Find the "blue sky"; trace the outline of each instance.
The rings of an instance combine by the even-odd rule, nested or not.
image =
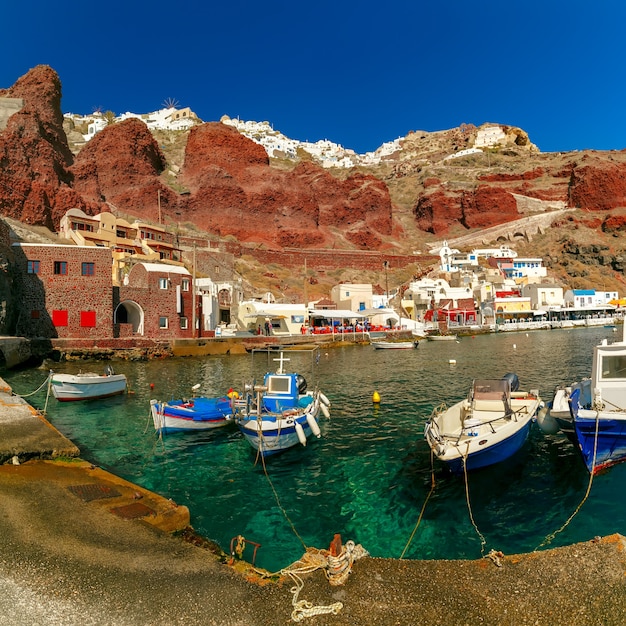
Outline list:
[[[315,141],[325,138],[362,153],[414,130],[438,131],[465,124],[501,123],[523,128],[541,151],[626,149],[626,68],[624,46],[625,0],[524,0],[374,1],[322,0],[303,2],[235,0],[231,3],[190,0],[184,3],[132,0],[122,3],[88,3],[76,0],[25,0],[2,7],[3,34],[0,40],[0,88],[7,88],[38,63],[49,65],[57,72],[63,85],[62,111],[84,114],[102,111],[145,113],[161,108],[169,97],[193,109],[203,121],[217,121],[224,115],[269,123],[292,139]]]

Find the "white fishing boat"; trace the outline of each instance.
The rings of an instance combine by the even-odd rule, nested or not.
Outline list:
[[[543,405],[537,390],[518,391],[519,383],[516,374],[507,374],[501,379],[474,380],[468,398],[448,408],[444,405],[435,410],[426,424],[424,435],[435,456],[447,465],[453,473],[461,473],[501,462],[516,453],[526,441],[532,420]]]
[[[51,387],[54,397],[60,401],[74,401],[104,398],[125,393],[127,389],[127,377],[123,374],[115,374],[109,365],[103,374],[87,372],[80,372],[76,374],[67,374],[50,372],[51,380]]]
[[[434,334],[427,334],[425,338],[429,341],[457,341],[457,334]]]
[[[279,364],[276,372],[265,374],[262,384],[246,386],[243,395],[235,401],[235,419],[241,432],[254,450],[264,457],[277,454],[299,444],[306,446],[308,438],[313,435],[319,438],[321,434],[318,419],[320,412],[326,417],[330,417],[330,401],[318,388],[313,391],[307,390],[307,382],[302,374],[285,372],[284,367],[287,360],[282,352],[277,360]]]
[[[377,350],[384,349],[412,349],[418,347],[418,341],[371,341],[371,345]]]

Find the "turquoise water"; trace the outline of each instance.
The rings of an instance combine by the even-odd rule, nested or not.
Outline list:
[[[321,420],[322,438],[273,458],[256,464],[253,450],[234,427],[205,432],[156,437],[148,410],[151,397],[163,400],[188,395],[192,385],[199,382],[204,395],[220,395],[268,369],[265,357],[249,355],[176,359],[134,363],[115,362],[116,372],[127,374],[132,394],[98,402],[62,404],[50,397],[47,418],[79,447],[83,458],[190,508],[192,526],[202,535],[218,542],[226,551],[236,534],[261,544],[255,563],[274,572],[301,557],[305,546],[327,548],[335,533],[361,544],[374,556],[399,558],[406,548],[434,479],[436,485],[404,558],[418,559],[474,559],[493,548],[509,554],[532,551],[563,524],[582,500],[590,478],[574,446],[561,435],[546,436],[534,423],[527,445],[508,462],[470,474],[468,484],[470,509],[467,504],[464,477],[454,477],[437,464],[432,472],[429,448],[423,438],[423,426],[433,407],[445,401],[449,404],[464,398],[474,377],[498,377],[510,370],[518,374],[522,388],[538,388],[545,401],[550,400],[555,386],[590,374],[592,349],[602,338],[617,339],[609,328],[487,334],[452,342],[421,342],[417,350],[383,351],[365,345],[323,350],[318,365],[307,355],[290,352],[291,366],[305,374],[311,388],[316,382],[332,402],[331,418]],[[626,474],[626,463],[596,477],[589,498],[570,524],[548,546],[554,547],[617,532],[626,534],[626,503],[621,495]],[[15,393],[25,394],[34,390],[46,377],[46,369],[2,372]],[[54,371],[102,371],[103,363],[57,364]],[[45,391],[27,399],[38,408],[45,406]],[[373,391],[380,392],[381,405],[372,404]]]

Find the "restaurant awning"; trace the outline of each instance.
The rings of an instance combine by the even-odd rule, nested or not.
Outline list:
[[[251,313],[244,316],[247,318],[256,318],[260,317],[274,319],[285,319],[286,315],[263,311],[257,311],[259,312]]]
[[[312,309],[308,311],[309,317],[318,317],[330,319],[347,319],[362,318],[367,316],[360,313],[349,310],[333,309]]]

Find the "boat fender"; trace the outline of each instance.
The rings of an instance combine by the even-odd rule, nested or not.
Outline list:
[[[319,392],[318,395],[319,398],[322,403],[329,407],[330,407],[330,401],[326,395],[321,392]]]
[[[295,426],[295,430],[298,437],[299,442],[304,446],[306,446],[306,436],[304,432],[304,430],[301,424],[297,422],[296,422]]]
[[[307,413],[306,418],[307,422],[313,433],[317,438],[321,438],[321,432],[318,424],[315,418],[311,413]]]
[[[325,417],[328,418],[330,417],[330,412],[328,408],[325,404],[321,403],[320,404],[320,408]]]

